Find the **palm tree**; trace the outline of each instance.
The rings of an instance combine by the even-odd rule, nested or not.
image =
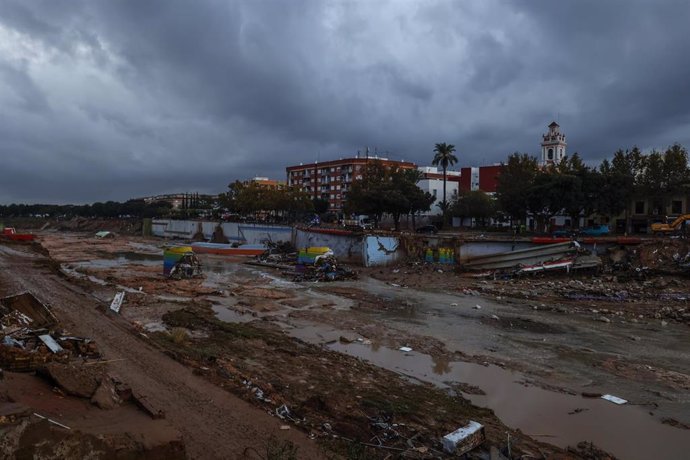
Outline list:
[[[431,165],[437,166],[440,165],[443,170],[443,200],[441,206],[445,214],[447,208],[446,193],[447,169],[450,166],[454,165],[458,161],[457,157],[452,153],[455,152],[455,147],[453,144],[437,143],[434,149],[435,155]]]

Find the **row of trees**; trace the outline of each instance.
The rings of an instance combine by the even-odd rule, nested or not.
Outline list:
[[[80,205],[14,204],[6,205],[0,205],[0,217],[36,217],[59,218],[87,217],[112,218],[127,216],[140,218],[149,217],[165,217],[171,214],[172,205],[167,202],[147,203],[142,200],[130,200],[125,202],[117,202],[111,201]]]
[[[301,191],[297,187],[277,188],[271,188],[255,182],[246,182],[236,181],[229,185],[228,192],[220,195],[219,200],[220,206],[230,212],[245,216],[251,216],[265,219],[291,221],[297,220],[306,214],[316,212],[320,213],[325,212],[328,206],[328,202],[324,200],[313,200],[309,194]]]
[[[663,216],[673,196],[690,192],[690,170],[688,166],[688,151],[677,143],[663,152],[655,151],[644,155],[637,147],[630,150],[618,150],[611,160],[606,159],[597,167],[586,166],[577,153],[555,164],[540,168],[535,157],[517,153],[510,156],[499,177],[496,196],[498,209],[515,221],[524,221],[528,214],[536,217],[538,222],[543,225],[556,214],[569,216],[576,226],[580,216],[600,215],[607,216],[625,215],[629,219],[632,204],[635,199],[650,198],[653,204],[652,212]]]

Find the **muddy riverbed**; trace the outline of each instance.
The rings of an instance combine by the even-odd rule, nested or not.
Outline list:
[[[245,393],[240,382],[254,376],[274,398],[295,405],[317,422],[303,428],[313,436],[324,438],[323,423],[339,425],[342,438],[364,436],[361,420],[347,420],[347,414],[361,409],[362,393],[379,394],[387,384],[405,392],[395,375],[427,390],[413,393],[430,407],[418,414],[417,424],[424,420],[436,436],[473,415],[488,425],[492,443],[505,448],[502,424],[507,425],[527,453],[554,447],[553,454],[577,457],[581,454],[559,450],[586,440],[622,459],[683,458],[690,447],[690,400],[690,346],[687,323],[659,318],[655,313],[668,305],[658,301],[586,301],[563,298],[555,287],[541,296],[524,296],[528,283],[505,290],[500,282],[463,279],[452,273],[401,273],[399,268],[368,270],[356,281],[332,283],[293,283],[278,271],[244,265],[242,258],[201,257],[206,276],[196,280],[167,281],[161,277],[163,241],[136,238],[94,242],[89,236],[49,234],[43,236],[41,241],[69,278],[85,286],[105,303],[117,289],[128,291],[121,315],[185,363],[197,369],[215,384]],[[455,420],[442,411],[443,404],[456,404],[454,394],[472,402],[478,409],[465,409]],[[629,400],[627,405],[617,405],[593,396],[608,393]],[[167,339],[173,329],[184,329],[187,338],[180,344]],[[356,362],[365,362],[390,374],[355,367],[362,375],[351,372]],[[276,347],[288,354],[282,359],[265,358],[265,354]],[[342,379],[338,384],[324,374],[324,361]],[[353,389],[334,398],[327,386],[340,389],[344,382]],[[585,282],[594,283],[591,279],[557,279],[555,283]],[[539,279],[539,290],[548,291],[549,280]],[[293,344],[294,338],[313,347],[304,350]],[[307,356],[306,363],[294,358],[290,352]],[[674,299],[673,308],[684,308],[683,300]],[[491,408],[499,420],[479,408]],[[240,353],[239,345],[256,348]],[[222,375],[234,375],[232,385]],[[231,332],[218,324],[231,324]],[[255,337],[247,331],[264,331]],[[214,365],[203,361],[212,355]],[[232,352],[244,355],[233,360]],[[405,410],[398,417],[411,417]],[[237,335],[250,334],[238,341]]]

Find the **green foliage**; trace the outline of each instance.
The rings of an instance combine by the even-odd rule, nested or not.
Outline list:
[[[605,159],[596,169],[585,165],[577,153],[563,159],[560,163],[539,169],[536,159],[525,154],[512,154],[498,178],[497,199],[500,209],[516,220],[523,220],[529,212],[544,226],[553,215],[562,214],[569,215],[574,225],[582,215],[587,216],[595,213],[612,216],[625,211],[628,218],[630,202],[637,197],[648,197],[653,199],[659,213],[666,207],[672,196],[687,192],[690,181],[690,169],[688,165],[688,151],[677,143],[663,152],[654,151],[644,155],[636,146],[631,150],[615,152],[611,161]]]
[[[507,163],[503,163],[503,169],[497,179],[497,190],[496,195],[498,207],[509,216],[516,221],[525,219],[529,210],[528,200],[530,199],[532,187],[539,170],[537,159],[527,154],[520,154],[516,152],[509,156]]]
[[[435,146],[434,151],[435,155],[432,161],[432,165],[436,166],[440,165],[443,171],[443,199],[440,208],[444,211],[444,215],[449,206],[446,195],[447,169],[450,166],[454,165],[458,160],[454,154],[455,150],[454,144],[438,143]]]
[[[473,218],[479,220],[482,226],[486,224],[486,220],[496,215],[496,203],[494,198],[481,191],[469,191],[467,192],[462,192],[458,197],[451,205],[450,209],[451,215],[463,218]]]
[[[270,215],[274,217],[279,217],[285,220],[293,220],[308,212],[313,212],[315,204],[309,194],[301,191],[296,187],[271,188],[254,182],[244,182],[236,181],[228,185],[228,192],[220,196],[220,202],[222,206],[230,211],[246,216]]]
[[[0,217],[34,217],[57,218],[90,217],[108,218],[129,217],[139,218],[150,217],[164,217],[170,215],[172,206],[169,202],[147,203],[143,200],[130,200],[123,203],[111,201],[94,203],[90,205],[57,205],[35,204],[31,205],[21,204],[0,205]]]
[[[314,212],[318,214],[323,214],[327,212],[329,208],[329,201],[325,199],[319,198],[315,198],[311,201],[313,202]]]
[[[413,216],[419,212],[429,210],[434,200],[432,195],[421,190],[417,184],[421,177],[417,170],[408,170],[385,166],[379,161],[371,161],[364,170],[362,179],[353,183],[347,197],[345,208],[346,213],[365,214],[372,216],[376,225],[384,214],[390,214],[393,218],[396,230],[398,229],[401,216],[410,214]]]

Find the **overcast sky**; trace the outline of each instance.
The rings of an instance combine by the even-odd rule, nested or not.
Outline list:
[[[587,160],[598,161],[621,147],[662,148],[677,141],[690,147],[690,4],[686,1],[499,1],[367,0],[357,1],[103,0],[0,0],[0,202],[90,202],[180,191],[222,192],[230,181],[259,175],[283,179],[286,165],[349,156],[368,146],[392,158],[430,164],[434,142],[455,143],[461,167],[499,162],[515,151],[539,153],[540,136],[555,118],[567,136],[569,153],[577,151]]]

